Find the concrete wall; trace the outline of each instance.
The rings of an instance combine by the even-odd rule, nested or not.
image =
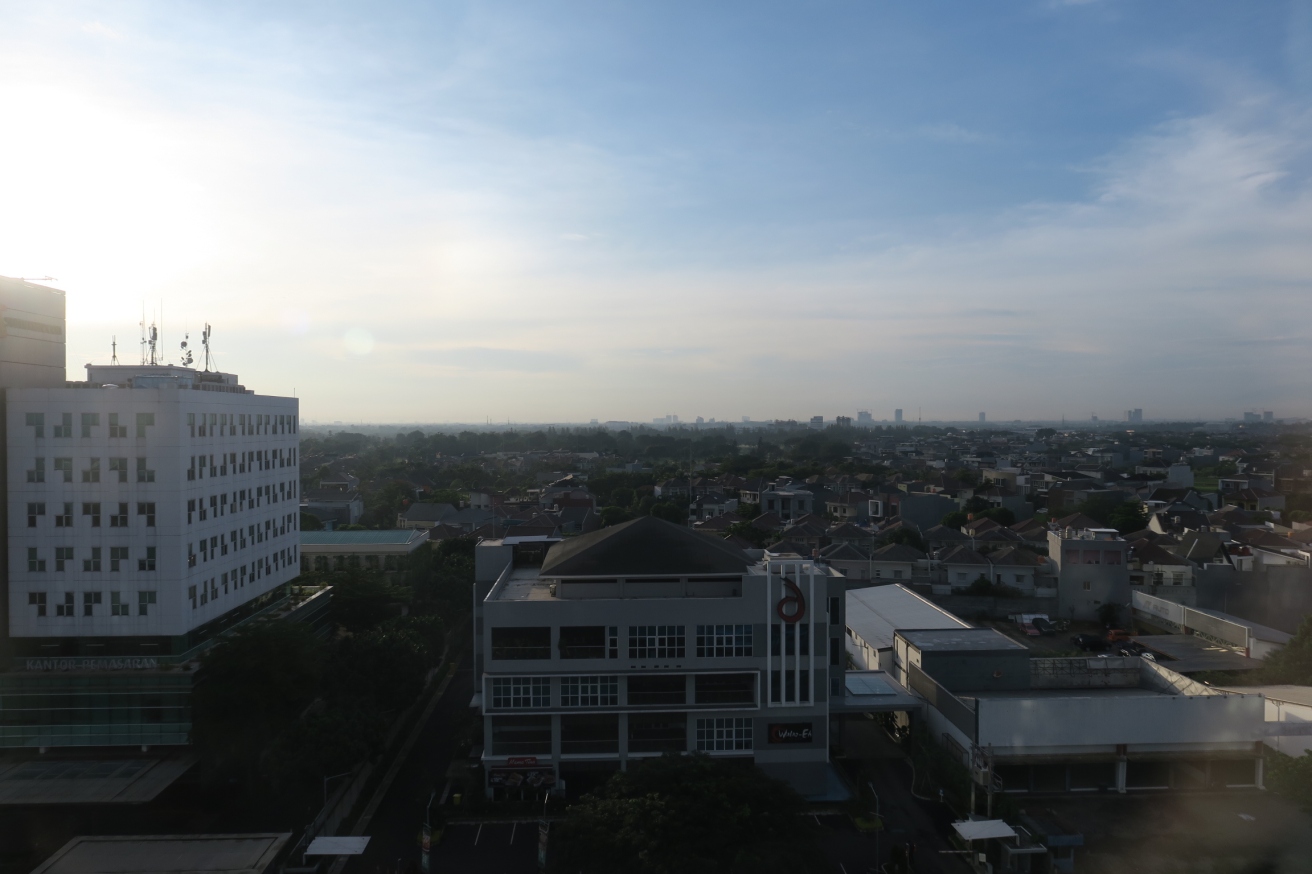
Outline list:
[[[1233,696],[1213,695],[1193,697],[1178,695],[1107,694],[1079,697],[1079,693],[1054,692],[1029,698],[984,698],[977,701],[980,746],[992,745],[995,754],[1006,756],[1115,752],[1117,745],[1127,745],[1130,752],[1245,750],[1265,738],[1264,701],[1260,696]]]

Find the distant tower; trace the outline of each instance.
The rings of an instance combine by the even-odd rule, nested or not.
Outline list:
[[[1274,411],[1263,411],[1263,421],[1269,423],[1274,422]]]
[[[900,409],[895,409],[895,417],[894,421],[897,423],[903,422],[903,410],[899,408]]]
[[[978,415],[978,423],[985,423],[986,419],[986,413],[981,411]]]

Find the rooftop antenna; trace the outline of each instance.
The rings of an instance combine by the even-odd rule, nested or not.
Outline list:
[[[152,367],[159,363],[157,356],[158,332],[155,324],[152,322],[148,330],[149,363]]]
[[[183,367],[192,365],[194,359],[192,353],[188,347],[189,334],[184,334],[184,339],[180,345],[181,353],[180,362]]]
[[[139,323],[140,333],[140,363],[143,367],[146,363],[146,348],[147,344],[146,335],[146,328],[144,306],[144,300],[142,306],[142,317]]]
[[[117,345],[116,340],[116,335],[112,339],[112,351],[111,366],[118,366],[120,362],[117,357],[117,353],[116,349]]]
[[[211,357],[210,340],[212,332],[212,328],[207,322],[204,326],[202,337],[202,342],[204,350],[204,372],[210,372]]]

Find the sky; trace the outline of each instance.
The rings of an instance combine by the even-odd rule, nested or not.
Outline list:
[[[643,421],[667,414],[738,420],[920,411],[924,419],[1117,419],[1136,406],[1150,419],[1227,418],[1252,409],[1312,417],[1312,0],[1224,3],[1198,0],[971,2],[439,2],[0,2],[0,276],[49,277],[68,294],[69,376],[88,362],[107,363],[116,336],[123,360],[136,360],[141,315],[162,321],[167,354],[212,323],[215,361],[258,392],[300,397],[303,419],[332,422]]]

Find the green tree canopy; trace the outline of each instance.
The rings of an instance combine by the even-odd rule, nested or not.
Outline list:
[[[680,525],[686,525],[688,521],[688,510],[679,503],[667,501],[661,501],[654,504],[648,514]]]
[[[557,826],[558,843],[552,869],[561,872],[591,874],[703,874],[775,872],[793,874],[826,870],[815,848],[807,819],[799,815],[802,800],[785,784],[769,778],[753,766],[696,755],[672,755],[632,765],[628,772],[615,774],[595,795],[585,796],[581,802],[569,808],[566,820]]]
[[[1304,618],[1292,640],[1285,646],[1269,654],[1265,659],[1256,681],[1266,684],[1281,684],[1312,685],[1312,615]]]
[[[305,625],[291,622],[266,622],[239,631],[204,653],[198,673],[192,701],[195,745],[209,766],[218,773],[228,769],[249,779],[255,777],[261,753],[294,722],[316,694],[321,671],[323,646]]]
[[[331,608],[333,620],[348,631],[358,632],[371,627],[393,616],[398,612],[397,605],[408,602],[411,596],[411,590],[393,584],[377,573],[357,570],[334,572],[324,580],[333,586]]]

